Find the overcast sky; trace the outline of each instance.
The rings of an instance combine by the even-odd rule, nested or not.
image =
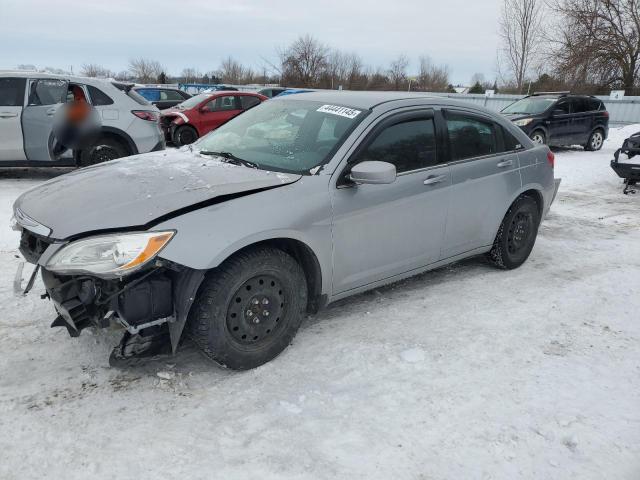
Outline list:
[[[277,47],[285,46],[301,35],[308,33],[330,46],[359,54],[367,65],[384,67],[399,54],[405,54],[411,59],[410,73],[417,72],[419,56],[428,54],[434,62],[449,64],[452,82],[467,84],[474,73],[481,71],[489,81],[495,77],[498,19],[501,0],[368,0],[171,0],[0,0],[0,68],[15,68],[19,63],[79,70],[83,63],[97,63],[116,71],[126,70],[130,58],[143,56],[160,61],[171,74],[179,74],[183,67],[194,67],[203,72],[217,69],[221,59],[229,55],[257,69],[264,64],[263,58],[275,62]]]

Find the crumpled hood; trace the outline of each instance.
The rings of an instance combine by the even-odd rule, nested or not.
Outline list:
[[[79,170],[53,179],[24,193],[15,202],[14,209],[52,230],[50,237],[60,239],[100,230],[143,227],[174,212],[227,195],[233,195],[290,184],[300,179],[300,175],[272,172],[223,163],[216,157],[204,156],[186,149],[179,151],[163,151],[134,156]]]

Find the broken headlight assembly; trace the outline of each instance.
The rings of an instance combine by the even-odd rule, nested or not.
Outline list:
[[[49,271],[64,275],[83,273],[105,278],[121,277],[138,270],[155,258],[158,254],[170,241],[175,236],[175,231],[157,231],[150,232],[112,234],[92,237],[72,242],[54,254],[44,267]]]

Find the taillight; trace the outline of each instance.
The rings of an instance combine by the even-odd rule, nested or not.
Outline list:
[[[555,156],[553,152],[549,150],[547,154],[547,159],[551,167],[554,168],[555,164]]]
[[[137,117],[144,120],[156,122],[160,119],[157,113],[152,111],[140,110],[135,110],[131,112]]]
[[[605,118],[609,118],[609,112],[605,110],[604,112],[603,110],[603,114]]]

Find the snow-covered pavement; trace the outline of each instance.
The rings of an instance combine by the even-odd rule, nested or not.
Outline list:
[[[601,153],[567,148],[556,153],[556,176],[564,178],[557,200],[543,225],[529,262],[510,273],[493,269],[481,259],[474,259],[340,302],[305,322],[292,346],[270,364],[239,374],[214,367],[189,346],[175,358],[124,370],[109,368],[107,358],[117,335],[84,331],[78,339],[70,339],[63,329],[50,329],[53,307],[39,298],[41,284],[26,299],[13,296],[11,283],[18,263],[17,236],[8,229],[12,201],[24,190],[57,173],[0,170],[0,475],[0,479],[196,479],[205,478],[234,479],[597,479],[640,479],[640,196],[623,196],[621,182],[608,166],[614,149],[640,125],[613,132]]]

